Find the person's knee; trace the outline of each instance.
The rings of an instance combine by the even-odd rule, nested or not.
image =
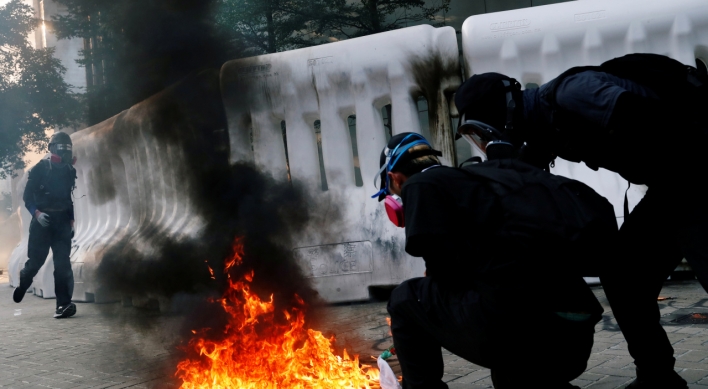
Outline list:
[[[20,278],[29,278],[30,280],[36,275],[43,264],[43,262],[30,259],[26,262],[24,267],[20,271]]]
[[[586,328],[580,324],[574,329],[569,331],[570,332],[559,341],[565,345],[566,350],[562,352],[563,356],[559,362],[559,371],[561,371],[561,378],[565,380],[570,381],[580,376],[586,370],[588,360],[591,356],[594,339],[594,330],[591,328]]]
[[[57,277],[61,277],[63,279],[73,279],[73,271],[70,265],[69,267],[55,268],[55,274]]]
[[[416,292],[419,284],[423,278],[413,278],[403,282],[393,290],[387,305],[387,310],[392,317],[400,310],[400,305],[406,305],[411,302],[416,302],[420,300]]]
[[[54,263],[55,270],[54,271],[55,277],[60,277],[63,279],[73,279],[73,271],[70,260],[67,258],[60,260],[55,260]]]

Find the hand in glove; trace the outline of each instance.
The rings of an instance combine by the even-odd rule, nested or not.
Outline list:
[[[50,224],[50,217],[49,215],[38,210],[35,213],[35,217],[40,224],[44,227],[48,227]]]
[[[72,219],[71,224],[71,238],[73,239],[75,235],[75,231],[74,222]]]

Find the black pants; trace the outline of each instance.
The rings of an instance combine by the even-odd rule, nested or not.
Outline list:
[[[430,277],[407,280],[394,290],[388,305],[395,347],[402,368],[404,389],[447,389],[447,385],[441,381],[444,371],[441,347],[471,362],[491,369],[493,383],[497,389],[529,387],[529,382],[536,382],[545,388],[565,388],[585,370],[593,343],[594,323],[579,323],[562,319],[553,313],[542,314],[533,309],[520,309],[521,306],[537,306],[535,302],[520,297],[518,305],[501,310],[489,306],[476,291],[453,292],[442,290]]]
[[[31,220],[28,247],[28,260],[20,273],[20,288],[26,290],[31,286],[33,279],[44,264],[51,247],[53,255],[55,290],[57,307],[69,304],[72,298],[74,285],[74,279],[70,259],[72,229],[66,213],[48,213],[51,223],[48,227],[43,227],[35,218]]]
[[[601,279],[614,315],[628,343],[628,349],[636,364],[642,371],[660,374],[673,369],[675,361],[671,344],[659,320],[660,316],[657,298],[666,279],[684,257],[688,260],[704,289],[708,290],[708,207],[702,196],[703,190],[697,186],[686,185],[697,180],[697,176],[669,184],[650,188],[645,196],[626,219],[620,230],[619,256]]]

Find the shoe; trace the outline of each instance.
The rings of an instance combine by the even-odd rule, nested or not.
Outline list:
[[[636,379],[624,388],[626,389],[688,389],[687,381],[684,380],[679,374],[672,370],[667,375],[655,376],[650,377],[638,374]]]
[[[73,316],[76,312],[76,305],[72,303],[69,304],[65,306],[62,306],[58,307],[53,317],[56,318],[67,318]]]
[[[14,290],[13,294],[13,298],[14,302],[19,303],[22,301],[27,291],[28,290],[18,287]]]

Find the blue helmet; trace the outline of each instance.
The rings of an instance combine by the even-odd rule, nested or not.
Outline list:
[[[433,149],[432,145],[421,135],[417,133],[408,132],[395,135],[389,141],[387,145],[382,151],[380,157],[380,166],[381,168],[377,174],[380,178],[381,184],[379,191],[371,197],[382,201],[388,193],[389,183],[387,173],[393,171],[397,165],[424,156],[429,155],[442,156],[441,152]],[[429,147],[428,149],[416,151],[412,153],[405,153],[411,148],[419,145],[425,145]],[[374,177],[374,185],[376,186],[376,177]]]

